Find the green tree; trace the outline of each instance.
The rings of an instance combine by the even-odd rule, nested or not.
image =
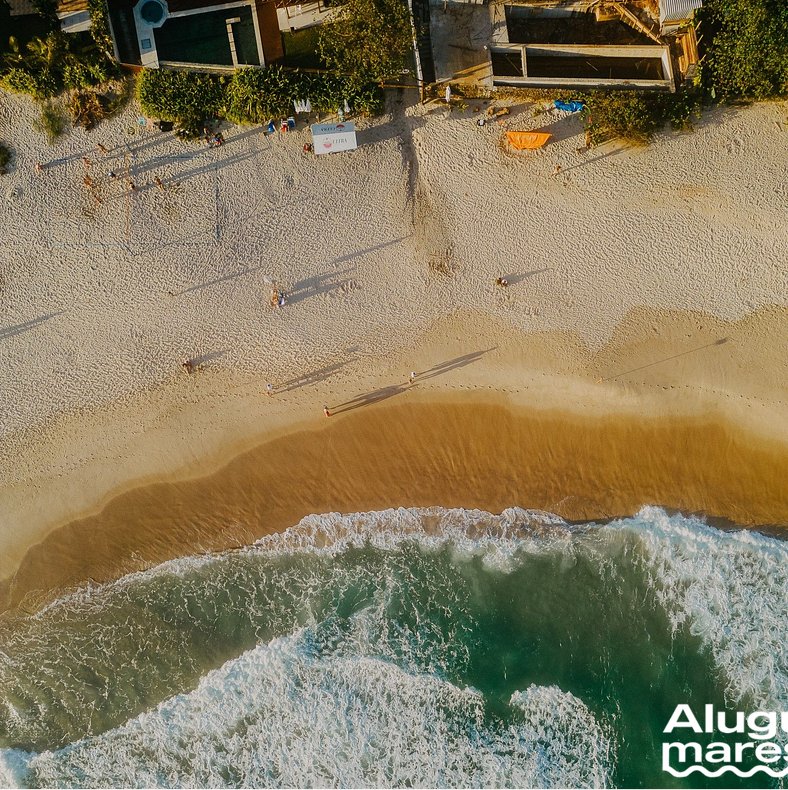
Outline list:
[[[703,7],[697,12],[701,31],[710,40],[702,69],[703,86],[721,100],[741,98],[763,99],[788,93],[788,2],[784,0],[705,0]]]
[[[372,82],[379,83],[397,76],[406,64],[406,59],[412,45],[410,18],[407,6],[403,0],[348,0],[338,7],[334,19],[323,24],[320,31],[318,46],[320,56],[330,69],[347,76],[353,85],[358,86]]]

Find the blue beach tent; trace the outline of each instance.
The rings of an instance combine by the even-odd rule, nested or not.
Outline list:
[[[570,112],[577,112],[583,109],[584,103],[579,101],[573,100],[566,102],[558,100],[553,102],[556,109],[562,110]]]

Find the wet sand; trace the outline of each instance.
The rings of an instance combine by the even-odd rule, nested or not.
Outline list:
[[[547,510],[570,520],[594,520],[633,514],[645,503],[728,519],[745,526],[788,525],[788,495],[784,483],[786,453],[783,444],[753,437],[720,419],[582,415],[567,412],[530,410],[509,402],[502,395],[474,395],[377,402],[366,408],[356,408],[353,400],[338,409],[341,413],[243,452],[214,474],[180,482],[160,482],[135,488],[112,499],[100,513],[60,526],[27,553],[13,579],[0,590],[2,606],[23,604],[31,609],[58,590],[91,580],[102,581],[181,555],[232,548],[295,524],[308,513],[364,511],[402,506],[431,506],[478,508],[496,512],[513,505]]]
[[[780,476],[788,446],[784,189],[783,102],[707,113],[692,134],[663,133],[646,149],[612,143],[582,154],[582,121],[520,101],[499,125],[477,126],[474,113],[390,101],[387,116],[359,122],[365,143],[348,157],[303,157],[307,129],[270,138],[248,129],[231,129],[221,149],[190,149],[169,135],[138,133],[134,104],[93,132],[75,129],[50,146],[34,128],[35,103],[3,94],[0,135],[14,141],[16,165],[4,179],[6,200],[0,200],[0,278],[3,319],[0,336],[0,572],[15,601],[92,579],[104,579],[178,555],[236,545],[315,513],[413,505],[544,508],[574,519],[629,514],[645,503],[723,516],[744,524],[788,524]],[[109,199],[97,207],[84,190],[82,158],[100,142],[132,166],[144,184],[156,171],[169,187],[142,186],[119,219],[112,182],[99,185]],[[516,156],[499,145],[503,131],[547,123],[559,132],[542,152]],[[288,292],[285,310],[267,307],[273,282]],[[321,404],[339,406],[343,413],[325,421]],[[411,369],[420,373],[416,388],[402,389]],[[184,358],[200,367],[194,376],[183,373]],[[694,164],[678,179],[676,161]]]

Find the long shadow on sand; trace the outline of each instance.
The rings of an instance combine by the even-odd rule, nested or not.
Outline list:
[[[510,285],[514,285],[527,279],[542,273],[553,270],[553,267],[544,267],[546,268],[519,273],[514,273],[505,275],[504,278]]]
[[[230,350],[228,349],[221,350],[203,353],[191,359],[193,365],[198,368],[202,368],[206,366],[210,363],[226,355]]]
[[[286,392],[290,391],[321,382],[340,370],[352,360],[350,359],[337,363],[331,364],[281,383],[276,386],[276,392]]]
[[[731,337],[725,337],[717,340],[689,350],[675,354],[653,362],[610,376],[602,378],[601,381],[611,381],[623,376],[649,368],[702,350],[717,346],[723,345],[730,341]]]
[[[297,282],[287,294],[287,300],[290,305],[294,304],[320,294],[327,293],[340,287],[349,281],[340,279],[342,276],[351,272],[351,267],[338,272],[329,272],[316,275]]]
[[[412,386],[404,383],[383,387],[368,393],[362,394],[330,409],[331,414],[339,414],[376,403],[406,392]],[[477,361],[486,353],[493,351],[496,347],[488,349],[469,353],[438,364],[420,373],[417,372],[417,382],[419,382],[445,374],[451,371],[464,367]]]
[[[367,255],[381,250],[399,243],[410,237],[410,234],[409,234],[371,247],[341,256],[330,262],[330,265],[337,265],[358,258],[363,257]]]
[[[259,266],[249,267],[233,273],[196,285],[186,288],[172,294],[178,296],[194,291],[210,287],[257,271],[264,267],[260,264]]]
[[[2,340],[18,335],[31,330],[37,327],[55,317],[66,312],[61,310],[15,325],[3,328],[0,328],[0,340]]]

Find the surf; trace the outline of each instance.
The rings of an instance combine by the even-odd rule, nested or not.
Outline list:
[[[482,511],[398,508],[382,512],[310,516],[291,529],[235,551],[181,558],[109,583],[73,590],[37,612],[0,620],[0,769],[14,786],[130,784],[158,786],[329,786],[432,785],[609,786],[660,783],[658,738],[675,704],[775,707],[788,703],[788,660],[784,602],[788,586],[788,545],[753,532],[716,530],[701,521],[652,508],[610,523],[572,525],[551,514],[511,508],[496,516]]]

